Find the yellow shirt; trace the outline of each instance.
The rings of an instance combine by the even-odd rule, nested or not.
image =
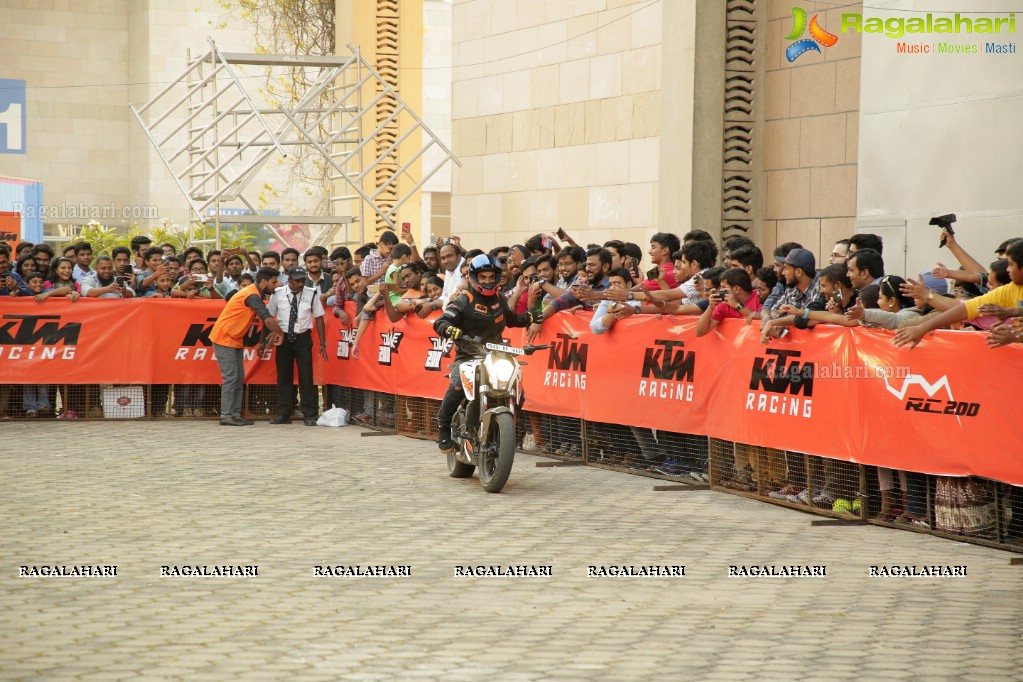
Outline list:
[[[1011,283],[998,287],[998,288],[983,295],[969,300],[965,302],[968,319],[973,319],[979,316],[979,309],[982,305],[989,304],[993,304],[1008,308],[1017,308],[1018,302],[1023,301],[1023,286]]]

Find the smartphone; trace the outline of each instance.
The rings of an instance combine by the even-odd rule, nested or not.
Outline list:
[[[208,283],[210,277],[208,274],[195,274],[193,276],[196,282]]]
[[[379,284],[371,284],[367,286],[367,291],[371,294],[378,294],[380,290]]]
[[[403,236],[411,234],[411,222],[403,222],[401,228],[401,232]]]
[[[549,238],[545,238],[542,242],[543,247],[545,250],[549,250],[553,248],[553,242],[554,241]]]
[[[118,285],[122,287],[126,286],[127,284],[127,278],[123,276],[115,276],[115,280]]]
[[[559,227],[556,233],[556,234],[559,238],[563,240],[567,240],[567,235],[565,232],[563,228]]]
[[[840,290],[836,288],[832,295],[832,298],[836,305],[840,308],[842,307],[843,303],[841,292]]]

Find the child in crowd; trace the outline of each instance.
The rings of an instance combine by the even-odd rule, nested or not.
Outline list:
[[[155,290],[146,293],[144,298],[171,298],[174,285],[174,279],[172,275],[168,273],[160,273],[155,280]]]
[[[50,385],[25,385],[23,389],[23,396],[22,405],[27,417],[34,418],[50,411]],[[43,294],[45,280],[44,273],[33,271],[25,277],[25,283],[31,294],[38,302]]]

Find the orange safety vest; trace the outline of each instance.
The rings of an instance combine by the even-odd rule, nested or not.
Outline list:
[[[236,348],[243,348],[243,339],[248,332],[256,315],[255,311],[245,305],[245,300],[252,295],[262,296],[254,283],[245,287],[235,293],[223,308],[212,329],[209,336],[211,342],[219,345]]]

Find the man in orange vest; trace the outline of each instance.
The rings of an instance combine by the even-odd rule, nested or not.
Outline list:
[[[211,331],[210,336],[221,372],[223,381],[220,416],[220,425],[235,426],[253,425],[253,421],[241,417],[244,384],[243,341],[252,326],[254,318],[258,316],[268,330],[282,339],[283,331],[265,305],[266,298],[279,286],[278,271],[269,267],[262,267],[257,271],[254,284],[245,287],[234,293],[221,312]]]

